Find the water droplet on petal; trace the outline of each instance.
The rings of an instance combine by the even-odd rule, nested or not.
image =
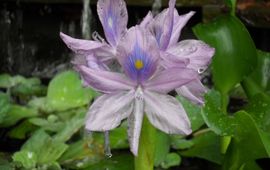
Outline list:
[[[206,69],[204,68],[199,68],[198,71],[199,74],[203,74],[201,73],[205,72]]]
[[[191,52],[195,52],[197,49],[197,47],[192,46],[190,47],[185,49],[185,51]]]
[[[111,158],[112,156],[110,145],[109,132],[110,131],[105,131],[104,134],[104,151],[105,155],[107,158]]]

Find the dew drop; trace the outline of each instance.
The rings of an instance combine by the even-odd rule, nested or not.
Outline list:
[[[197,47],[188,47],[190,48],[186,48],[185,51],[190,52],[195,52],[197,49]]]
[[[104,151],[105,155],[107,158],[111,158],[112,156],[110,145],[109,135],[109,131],[105,131],[104,134]]]
[[[199,68],[198,71],[199,74],[201,74],[207,69],[203,68]]]

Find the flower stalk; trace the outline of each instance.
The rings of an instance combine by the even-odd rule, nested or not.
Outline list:
[[[153,170],[154,168],[154,153],[156,145],[155,139],[156,131],[156,130],[148,120],[146,116],[145,116],[143,120],[142,129],[140,137],[139,146],[138,156],[136,157],[135,158],[135,170]]]

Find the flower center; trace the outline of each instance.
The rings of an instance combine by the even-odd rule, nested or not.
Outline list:
[[[143,61],[138,59],[139,60],[136,60],[134,64],[136,69],[139,70],[143,68],[144,66],[144,65]]]

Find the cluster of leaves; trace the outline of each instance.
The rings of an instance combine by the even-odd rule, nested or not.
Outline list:
[[[115,160],[129,160],[133,157],[123,155],[116,156],[111,160],[104,160],[103,145],[103,134],[96,134],[92,137],[84,134],[84,121],[88,106],[97,94],[96,92],[88,88],[82,88],[79,76],[74,71],[67,71],[58,75],[50,82],[48,87],[42,85],[38,78],[25,78],[21,76],[11,76],[7,74],[0,75],[0,116],[1,146],[0,155],[0,169],[60,169],[64,168],[73,169],[83,169],[91,167],[91,169],[97,169],[98,165],[113,167],[126,166],[125,164],[114,164]],[[128,148],[125,124],[113,131],[110,139],[112,148]],[[14,141],[21,141],[14,147],[20,147],[20,150],[9,148],[5,148]],[[19,143],[22,143],[21,147]]]
[[[195,144],[193,148],[181,153],[187,156],[195,156],[209,160],[218,164],[224,169],[229,169],[233,170],[240,169],[262,169],[256,162],[260,159],[265,158],[269,159],[270,155],[270,135],[269,122],[270,110],[269,81],[270,53],[268,53],[257,50],[248,32],[245,27],[238,18],[234,16],[232,11],[231,15],[220,16],[210,23],[197,25],[193,29],[196,36],[216,48],[216,52],[212,62],[212,73],[214,86],[217,91],[211,90],[205,97],[206,102],[201,114],[206,125],[207,125],[209,132],[205,133],[195,132],[194,136],[198,136],[193,139]],[[232,92],[240,88],[241,95],[236,96],[248,104],[239,107],[237,112],[229,112],[228,109]],[[235,1],[228,1],[231,7],[235,6]]]

